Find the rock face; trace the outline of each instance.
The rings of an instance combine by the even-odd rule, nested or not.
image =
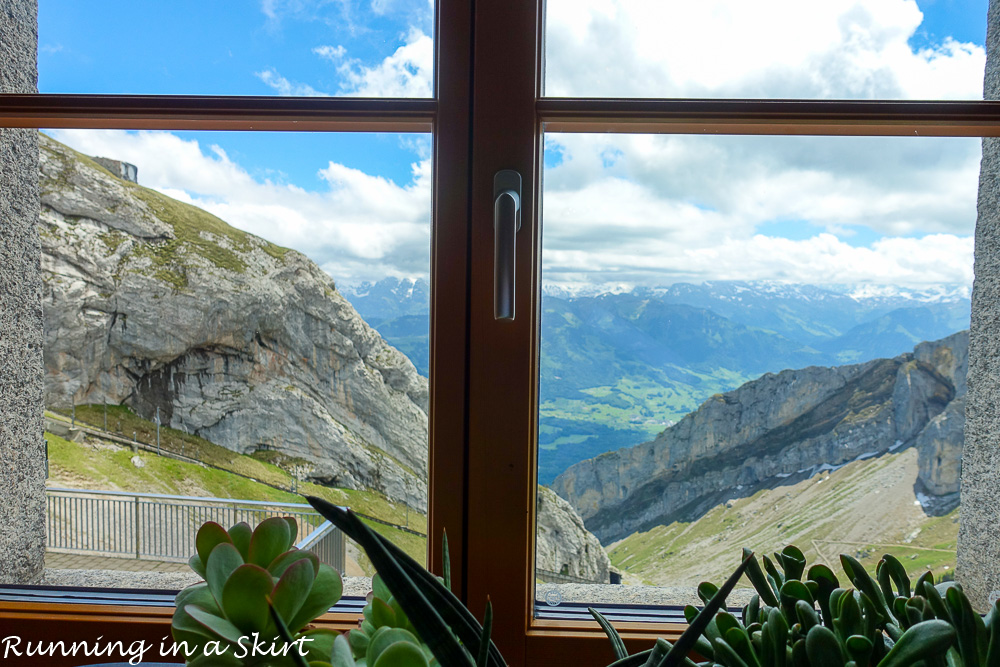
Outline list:
[[[41,301],[40,245],[35,222],[38,215],[37,134],[34,130],[0,127],[0,462],[0,584],[37,583],[43,573],[46,535],[45,506],[45,454],[42,433],[43,393],[42,370],[43,319]],[[0,0],[0,94],[37,94],[37,0]]]
[[[955,495],[956,500],[961,488],[961,467],[965,436],[964,430],[969,356],[968,332],[963,332],[934,343],[922,343],[914,349],[914,358],[931,365],[948,378],[955,388],[956,397],[941,413],[934,417],[916,437],[914,443],[918,451],[919,479],[930,493],[939,496]]]
[[[586,529],[582,520],[569,503],[555,494],[551,489],[539,485],[537,499],[536,567],[542,569],[585,579],[598,583],[609,583],[610,560],[597,538]]]
[[[420,510],[426,507],[428,385],[409,361],[366,324],[336,290],[333,280],[304,256],[237,230],[206,212],[124,180],[46,136],[40,135],[41,231],[45,333],[45,403],[52,406],[103,402],[126,404],[149,420],[159,411],[162,422],[246,454],[265,444],[313,462],[312,478],[341,487],[375,489]]]
[[[728,497],[750,494],[761,485],[781,480],[914,444],[921,448],[921,483],[934,493],[950,493],[957,488],[962,442],[962,410],[968,354],[968,332],[962,332],[936,342],[921,344],[911,353],[861,364],[829,368],[813,367],[765,375],[730,392],[715,396],[650,442],[611,452],[572,466],[555,480],[553,489],[572,504],[590,529],[605,543],[648,527],[696,515]]]

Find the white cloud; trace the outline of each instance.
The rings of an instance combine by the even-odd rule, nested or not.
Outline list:
[[[547,282],[667,284],[672,281],[731,278],[920,285],[948,282],[972,283],[972,243],[980,151],[977,139],[647,136],[605,135],[548,135],[545,147],[562,158],[545,172],[543,264]],[[985,54],[983,46],[946,39],[919,49],[910,45],[924,18],[914,0],[769,0],[739,4],[724,0],[548,0],[546,23],[546,94],[554,96],[651,97],[981,99]]]
[[[341,94],[366,97],[432,97],[433,59],[433,39],[417,28],[411,28],[403,45],[397,48],[395,52],[374,66],[367,66],[357,59],[347,59],[337,68],[341,78]]]
[[[306,84],[292,82],[280,75],[273,68],[259,72],[254,73],[262,82],[282,96],[298,96],[317,97],[328,96],[328,94],[317,90]]]
[[[339,78],[339,89],[336,95],[366,97],[425,98],[433,96],[433,39],[417,28],[411,28],[402,44],[393,53],[374,65],[367,65],[359,59],[349,57],[347,49],[342,45],[323,45],[312,48],[312,52],[321,58],[335,64]],[[255,74],[262,82],[282,95],[313,96],[325,96],[329,94],[317,90],[308,84],[292,81],[282,76],[273,68]]]
[[[764,0],[757,2],[654,0],[548,0],[546,23],[546,93],[555,96],[725,97],[822,98],[981,98],[985,48],[948,39],[933,47],[914,50],[907,41],[916,33],[923,17],[914,0],[826,0],[817,3],[798,0]]]
[[[562,162],[545,170],[543,205],[543,265],[545,283],[666,284],[683,280],[762,279],[808,282],[861,282],[918,286],[955,282],[972,283],[972,252],[980,147],[976,139],[889,138],[548,135],[546,149],[559,151]]]
[[[345,47],[341,45],[336,46],[324,45],[313,48],[312,51],[323,58],[331,61],[338,62],[343,58],[346,53]]]
[[[223,149],[180,138],[168,132],[129,132],[114,130],[51,130],[50,135],[86,154],[108,156],[138,164],[141,184],[203,208],[235,226],[284,246],[300,250],[327,270],[336,280],[351,283],[385,277],[426,277],[429,268],[431,167],[429,158],[413,164],[411,181],[404,185],[333,162],[317,165],[318,175],[330,186],[326,191],[309,191],[297,186],[257,180],[242,166],[232,161]]]

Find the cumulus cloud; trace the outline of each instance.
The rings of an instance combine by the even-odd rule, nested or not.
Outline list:
[[[357,59],[347,57],[344,47],[319,47],[322,51],[314,49],[317,54],[330,60],[339,61],[337,68],[341,79],[340,93],[344,95],[367,97],[432,97],[433,63],[433,39],[416,28],[411,28],[402,45],[376,65],[369,66]]]
[[[209,211],[229,223],[280,245],[300,250],[323,267],[337,281],[352,283],[386,277],[426,277],[429,265],[431,160],[425,159],[413,164],[410,182],[403,185],[332,161],[317,165],[317,172],[329,188],[314,192],[295,185],[256,179],[242,166],[233,161],[222,148],[184,139],[168,132],[129,132],[114,130],[55,130],[50,133],[57,139],[86,154],[111,156],[139,165],[142,184]]]
[[[322,59],[334,64],[339,78],[339,89],[336,94],[341,96],[413,98],[427,98],[433,96],[433,39],[419,29],[411,27],[401,45],[391,54],[373,65],[369,65],[357,58],[349,57],[347,48],[342,45],[321,45],[313,48],[312,52]],[[264,83],[282,95],[317,96],[329,94],[318,91],[309,84],[291,81],[272,69],[254,73]]]
[[[672,97],[871,98],[981,98],[985,48],[947,38],[941,44],[915,49],[909,44],[924,18],[914,0],[827,0],[819,3],[784,0],[738,3],[721,0],[682,2],[675,0],[551,0],[547,3],[546,42],[546,94],[555,96]]]
[[[668,284],[679,281],[746,279],[922,286],[955,282],[972,284],[972,234],[975,222],[980,143],[975,139],[929,138],[754,137],[549,135],[546,149],[558,152],[559,162],[545,170],[543,198],[543,271],[546,284]]]
[[[729,137],[613,135],[547,135],[550,158],[544,181],[543,263],[547,282],[666,284],[678,280],[737,278],[920,285],[942,282],[972,283],[972,241],[980,151],[978,140],[912,138]],[[829,0],[820,4],[786,0],[740,3],[716,0],[689,3],[667,0],[548,0],[545,93],[551,96],[916,99],[981,99],[985,48],[947,37],[935,44],[912,46],[924,18],[914,0]]]

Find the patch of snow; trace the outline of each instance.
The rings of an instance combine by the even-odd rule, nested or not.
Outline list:
[[[893,451],[901,446],[904,443],[900,440],[897,440],[893,445],[888,448],[888,451]]]

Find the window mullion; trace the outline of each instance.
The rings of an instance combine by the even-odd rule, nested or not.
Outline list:
[[[474,64],[472,196],[471,299],[470,309],[469,500],[467,602],[476,615],[481,615],[488,595],[494,608],[493,636],[510,665],[528,664],[525,645],[533,592],[535,453],[537,367],[536,363],[539,163],[540,136],[534,108],[539,88],[536,63],[539,4],[533,3],[479,3],[476,7]],[[501,321],[493,319],[494,272],[493,178],[502,169],[515,169],[522,177],[521,228],[516,237],[515,320]]]

